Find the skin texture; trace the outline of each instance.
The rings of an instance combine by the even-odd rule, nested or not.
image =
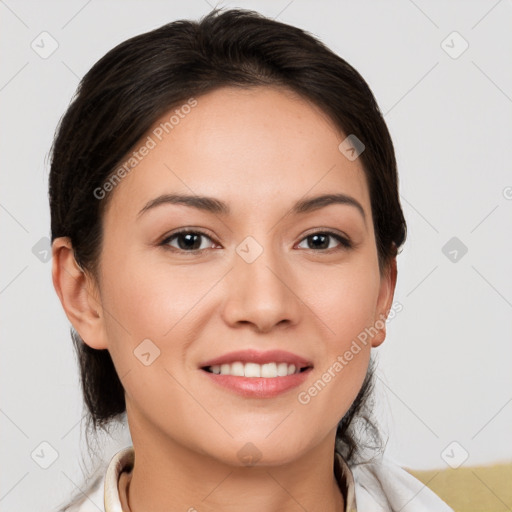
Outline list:
[[[69,320],[86,343],[93,348],[109,350],[125,390],[128,422],[137,458],[127,492],[131,512],[198,509],[202,510],[292,511],[341,511],[343,501],[332,472],[335,429],[360,389],[368,367],[371,346],[376,347],[385,339],[385,325],[307,405],[297,401],[299,392],[309,389],[366,328],[374,325],[390,310],[396,282],[396,260],[382,276],[379,271],[368,186],[360,161],[347,159],[337,148],[345,137],[318,107],[284,89],[261,87],[247,89],[223,88],[197,98],[197,104],[115,188],[103,221],[104,236],[98,284],[75,264],[69,238],[56,239],[53,244],[53,281]],[[245,398],[212,383],[199,367],[200,362],[240,349],[286,350],[312,361],[315,366],[303,385],[273,398]],[[147,202],[165,192],[212,196],[229,204],[231,215],[214,214],[179,204],[164,204],[136,217]],[[354,197],[364,208],[365,220],[354,206],[336,203],[306,214],[288,215],[295,201],[322,194],[343,193]],[[179,237],[159,246],[175,230],[185,227],[206,232],[195,254],[179,248]],[[264,250],[254,262],[248,264],[235,250],[250,235]],[[159,357],[146,367],[133,352],[147,338],[160,349]],[[331,237],[318,249],[307,236],[329,230],[349,238],[354,245],[349,250]],[[262,454],[258,463],[248,467],[237,454],[249,442]]]

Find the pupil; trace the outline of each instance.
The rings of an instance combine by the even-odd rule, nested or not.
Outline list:
[[[199,235],[191,233],[186,233],[188,234],[184,234],[179,237],[179,245],[181,249],[196,249],[200,247],[200,242],[199,244],[197,243],[199,239]],[[181,243],[181,241],[185,239],[189,242],[194,238],[195,236],[195,240],[192,240],[192,244],[188,243]]]
[[[328,248],[328,238],[325,234],[316,234],[309,237],[313,240],[317,241],[321,238],[325,239],[322,241],[325,243],[316,244],[312,244],[315,246],[312,248]],[[326,242],[327,240],[327,243],[324,242]]]

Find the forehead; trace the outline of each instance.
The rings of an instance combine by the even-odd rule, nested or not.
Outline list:
[[[176,106],[157,120],[135,148],[138,155],[133,169],[126,173],[114,190],[109,206],[114,214],[132,220],[148,201],[161,194],[174,192],[212,196],[234,205],[232,210],[252,208],[262,209],[284,206],[304,196],[340,192],[352,195],[370,212],[369,198],[366,180],[360,159],[349,161],[337,147],[346,137],[322,110],[307,100],[285,89],[266,87],[239,88],[225,87]]]

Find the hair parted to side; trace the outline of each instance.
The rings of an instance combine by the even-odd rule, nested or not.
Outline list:
[[[111,194],[98,201],[93,191],[102,186],[143,136],[161,116],[188,100],[224,86],[242,87],[265,86],[283,87],[296,93],[319,107],[346,136],[353,134],[365,144],[365,150],[360,156],[369,188],[380,270],[384,271],[406,239],[406,224],[399,200],[397,171],[393,145],[388,130],[369,86],[357,71],[313,36],[300,29],[265,17],[253,11],[234,9],[213,11],[199,21],[179,20],[122,42],[99,60],[81,80],[76,94],[60,123],[52,146],[49,185],[52,240],[64,236],[70,237],[77,263],[99,282],[98,268],[102,244],[102,218]],[[126,412],[124,391],[108,351],[89,348],[72,327],[71,332],[79,363],[84,401],[94,429],[103,428]],[[366,378],[357,397],[337,428],[336,446],[348,461],[355,461],[362,441],[358,436],[361,427],[378,440],[378,430],[372,422],[369,400],[374,366],[372,359]]]

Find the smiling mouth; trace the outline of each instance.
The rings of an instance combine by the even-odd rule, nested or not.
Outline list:
[[[210,373],[220,375],[227,375],[240,377],[259,378],[268,378],[285,377],[291,375],[298,374],[308,370],[312,366],[306,366],[298,367],[294,364],[272,362],[263,364],[260,364],[252,362],[244,363],[240,361],[236,361],[230,364],[226,364],[206,366],[201,369]]]

